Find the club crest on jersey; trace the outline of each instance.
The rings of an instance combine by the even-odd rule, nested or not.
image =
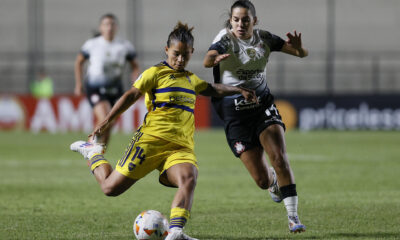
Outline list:
[[[234,146],[237,153],[237,154],[241,154],[243,151],[244,153],[245,147],[241,142],[236,142]]]
[[[169,77],[169,79],[175,80],[176,78],[172,73]]]
[[[256,50],[253,48],[249,48],[247,50],[246,48],[247,55],[250,57],[248,58],[254,59],[256,56]]]

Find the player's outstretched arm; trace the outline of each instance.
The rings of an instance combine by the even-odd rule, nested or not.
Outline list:
[[[83,66],[86,60],[82,53],[79,53],[76,58],[74,65],[75,84],[74,93],[75,96],[81,96],[83,91],[83,86],[82,82],[83,76]]]
[[[135,59],[134,59],[129,62],[131,67],[131,84],[133,84],[137,79],[140,73],[140,69],[138,61]]]
[[[246,101],[254,102],[258,102],[257,97],[254,90],[244,88],[240,87],[232,86],[224,84],[208,84],[208,87],[203,91],[199,93],[202,95],[207,96],[220,97],[232,95],[237,94],[242,94],[244,97]]]
[[[113,125],[111,123],[115,120],[142,96],[142,93],[137,88],[133,87],[132,88],[125,92],[121,97],[115,104],[111,110],[107,115],[103,122],[99,124],[89,136],[89,138],[96,136],[101,136],[108,128],[112,126]]]
[[[217,65],[218,65],[218,63],[227,58],[231,55],[229,54],[220,54],[215,50],[209,50],[206,55],[203,62],[204,67],[209,68],[213,67]]]
[[[282,52],[295,56],[303,58],[304,57],[308,56],[308,50],[303,47],[302,44],[301,33],[297,33],[296,30],[295,30],[293,34],[289,32],[290,33],[287,33],[288,40],[285,42],[281,50]]]

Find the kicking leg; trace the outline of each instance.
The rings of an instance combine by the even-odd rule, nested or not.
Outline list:
[[[117,171],[113,170],[109,163],[105,163],[100,165],[93,170],[93,173],[102,190],[105,195],[110,196],[117,196],[121,194],[131,187],[136,181],[123,175]],[[101,154],[96,156],[102,156]]]
[[[117,196],[124,192],[136,182],[136,180],[131,179],[112,169],[111,165],[107,161],[102,154],[103,152],[103,146],[99,144],[86,142],[82,141],[78,141],[71,144],[70,149],[77,152],[81,153],[88,162],[91,169],[104,194],[108,196]]]

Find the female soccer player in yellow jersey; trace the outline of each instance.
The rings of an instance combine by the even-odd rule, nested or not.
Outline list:
[[[148,112],[141,127],[136,132],[124,155],[118,162],[115,171],[103,156],[103,147],[99,144],[81,141],[71,144],[71,150],[79,152],[88,160],[92,171],[102,190],[108,196],[116,196],[122,193],[147,174],[155,169],[160,171],[159,182],[164,185],[178,188],[171,205],[170,228],[166,240],[181,239],[194,239],[184,234],[182,230],[189,217],[198,173],[193,141],[194,127],[194,108],[197,94],[208,96],[223,96],[237,94],[242,94],[247,101],[257,101],[254,91],[232,86],[220,84],[210,84],[185,69],[192,55],[194,39],[191,32],[193,28],[189,28],[187,24],[178,23],[169,35],[165,52],[167,56],[167,60],[145,70],[134,83],[131,89],[126,92],[117,102],[101,124],[97,126],[89,137],[100,136],[110,128],[112,122],[144,94]]]

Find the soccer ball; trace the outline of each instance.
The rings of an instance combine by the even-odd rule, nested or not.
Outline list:
[[[155,210],[147,210],[139,214],[136,218],[133,225],[133,231],[135,235],[138,240],[145,240],[149,239],[154,240],[163,240],[168,234],[168,230],[169,226],[168,221],[161,213]]]

